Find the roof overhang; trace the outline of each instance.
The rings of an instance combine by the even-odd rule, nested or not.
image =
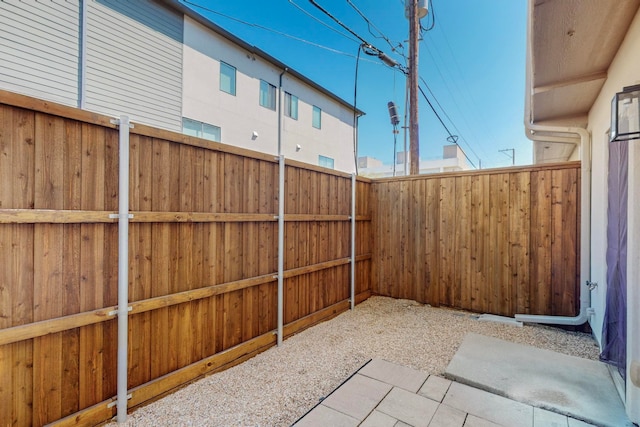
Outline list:
[[[527,51],[526,114],[525,121],[532,124],[587,128],[588,114],[607,78],[607,71],[619,48],[640,5],[640,0],[529,0]],[[576,144],[548,141],[534,141],[534,164],[569,160]]]

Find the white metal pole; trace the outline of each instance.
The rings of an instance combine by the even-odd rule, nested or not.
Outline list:
[[[284,222],[285,206],[284,202],[285,194],[285,159],[283,155],[279,155],[279,174],[278,219],[278,266],[277,301],[277,345],[280,346],[283,340],[283,322],[284,318],[283,313],[283,284],[284,262]]]
[[[351,252],[350,297],[351,309],[353,310],[355,306],[355,279],[356,257],[356,239],[355,241],[356,233],[356,186],[357,182],[356,178],[356,174],[354,173],[351,180],[352,184],[351,216]]]
[[[118,252],[118,344],[117,371],[117,423],[123,423],[127,420],[128,380],[127,376],[128,336],[128,251],[129,201],[129,134],[130,124],[128,116],[121,116],[119,122],[119,203],[118,226],[119,237]]]

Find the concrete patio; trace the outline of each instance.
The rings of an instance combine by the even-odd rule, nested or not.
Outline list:
[[[509,394],[499,388],[488,391],[476,387],[486,388],[480,380],[472,386],[415,370],[380,359],[373,359],[362,367],[315,407],[293,425],[303,427],[332,426],[399,427],[403,426],[446,427],[488,427],[492,426],[523,427],[581,427],[597,425],[612,425],[601,418],[593,420],[588,413],[575,416],[571,411],[545,405],[545,398],[539,401],[528,400],[524,403],[504,396]],[[498,354],[505,349],[505,357],[513,357],[513,351],[530,352],[532,348],[499,340],[491,339],[492,349],[486,347],[481,352],[477,347],[485,337],[470,334],[447,370],[447,376],[451,368],[460,374],[460,380],[465,381],[465,372],[482,372],[482,376],[487,376],[487,364],[475,363],[470,354]],[[616,420],[616,426],[632,425],[626,419],[621,403],[607,409],[610,419]],[[575,365],[563,365],[578,377],[584,366],[579,363]],[[528,369],[533,385],[546,380],[537,378],[537,370]],[[509,368],[499,377],[503,380],[514,372],[514,368]],[[572,398],[578,399],[588,391],[580,388]],[[550,365],[558,364],[558,360],[552,357],[545,360]],[[505,366],[493,360],[496,369],[501,370]],[[529,358],[523,357],[523,363],[529,363]],[[468,369],[459,369],[464,365]]]

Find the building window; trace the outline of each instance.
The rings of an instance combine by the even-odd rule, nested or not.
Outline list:
[[[318,162],[319,166],[327,168],[334,169],[334,160],[335,159],[320,155],[319,154],[319,158]]]
[[[298,98],[290,93],[285,92],[285,96],[284,113],[286,116],[296,120],[298,119]]]
[[[313,106],[312,124],[314,128],[321,129],[321,110],[318,106]]]
[[[220,62],[220,90],[235,96],[236,94],[236,68],[223,62]]]
[[[186,118],[183,118],[182,122],[183,128],[183,134],[196,137],[205,139],[217,142],[221,142],[221,128],[217,126],[212,125],[198,121]]]
[[[274,110],[276,109],[276,87],[265,81],[261,79],[260,84],[260,105],[266,108]]]

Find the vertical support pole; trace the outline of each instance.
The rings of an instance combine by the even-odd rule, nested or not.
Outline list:
[[[117,423],[125,423],[127,418],[128,382],[128,368],[127,364],[128,348],[128,254],[129,243],[128,239],[129,217],[129,136],[130,124],[128,116],[121,116],[119,120],[119,198],[118,229],[119,236],[118,245],[118,309],[117,313],[118,321],[117,386]]]
[[[285,196],[285,159],[283,155],[279,155],[279,174],[278,219],[278,265],[277,298],[277,345],[280,346],[283,340],[283,323],[284,319],[283,310],[283,284],[284,262],[284,224],[285,206],[284,202]]]
[[[420,21],[418,15],[418,0],[410,0],[410,34],[409,38],[410,42],[409,69],[410,101],[409,100],[410,114],[409,124],[410,128],[410,174],[415,175],[419,174],[419,126],[418,122],[419,118],[418,111],[418,61],[419,47],[418,40],[420,29]]]
[[[355,280],[356,258],[356,186],[357,182],[355,173],[353,173],[351,179],[352,188],[351,201],[351,253],[350,290],[350,300],[351,310],[353,310],[355,306]]]

